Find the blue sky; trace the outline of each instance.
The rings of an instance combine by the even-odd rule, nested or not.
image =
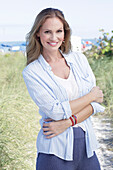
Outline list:
[[[19,1],[13,0],[0,0],[0,41],[24,41],[26,35],[30,30],[37,14],[43,9],[49,7],[54,7],[59,9],[62,10],[68,23],[69,23],[72,30],[72,35],[80,36],[82,38],[98,38],[100,34],[99,31],[100,28],[104,28],[106,32],[111,32],[112,29],[113,31],[113,0],[17,0]]]

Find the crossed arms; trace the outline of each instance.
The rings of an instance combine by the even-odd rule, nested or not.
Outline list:
[[[86,119],[90,116],[91,116],[94,111],[93,112],[93,108],[91,104],[89,103],[93,102],[102,103],[103,101],[103,94],[99,87],[94,87],[88,94],[82,97],[69,102],[70,104],[71,110],[73,115],[76,115],[77,119],[77,122],[80,123]],[[73,124],[71,123],[70,119],[67,119],[55,121],[51,119],[45,119],[45,122],[51,121],[53,122],[47,123],[43,123],[43,133],[48,139],[58,135],[59,134],[63,132]]]

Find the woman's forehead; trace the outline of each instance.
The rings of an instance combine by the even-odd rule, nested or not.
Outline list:
[[[55,18],[50,18],[46,19],[42,26],[42,29],[46,29],[49,28],[50,29],[56,28],[60,29],[58,28],[63,28],[63,24],[61,20],[57,17],[53,17]]]

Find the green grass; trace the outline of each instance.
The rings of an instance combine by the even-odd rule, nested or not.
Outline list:
[[[88,58],[89,62],[94,73],[97,81],[97,85],[103,90],[104,96],[104,100],[103,104],[106,108],[105,112],[103,112],[107,115],[105,116],[113,117],[113,58],[111,59],[107,57],[103,57],[105,58],[99,58],[98,60],[93,58]]]
[[[25,66],[25,62],[26,62],[25,58],[22,53],[11,53],[13,54],[8,54],[4,56],[0,55],[0,76],[1,74],[0,83],[0,97],[1,95],[0,104],[0,158],[0,169],[5,170],[23,170],[34,170],[35,168],[36,150],[36,138],[38,133],[39,127],[39,120],[38,109],[34,103],[29,96],[22,76],[22,71]]]
[[[22,53],[13,53],[9,54],[4,55],[0,54],[0,111],[0,170],[35,170],[36,148],[36,140],[38,132],[40,127],[39,122],[40,117],[38,113],[38,109],[30,97],[27,91],[22,75],[22,71],[25,67],[26,59]],[[113,60],[105,59],[94,60],[93,58],[88,58],[97,80],[97,84],[101,87],[104,92],[105,97],[104,102],[105,107],[106,105],[106,113],[111,117],[113,113],[113,103],[112,105],[113,95],[112,91],[113,87]]]

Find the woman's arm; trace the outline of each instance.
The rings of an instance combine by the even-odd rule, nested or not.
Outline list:
[[[37,105],[41,111],[46,114],[48,118],[50,118],[54,120],[58,120],[67,119],[73,114],[78,112],[92,102],[99,100],[100,96],[98,94],[101,92],[98,87],[95,87],[93,91],[86,95],[80,98],[70,102],[69,101],[68,99],[63,101],[58,100],[52,90],[47,87],[49,86],[45,86],[45,82],[42,81],[38,75],[35,75],[33,71],[33,74],[32,71],[25,69],[23,72],[23,77],[27,87],[29,93],[31,97]],[[95,95],[96,93],[97,95]]]
[[[43,126],[43,133],[46,137],[47,138],[49,139],[58,135],[62,133],[68,128],[73,125],[72,124],[72,123],[70,119],[62,120],[58,121],[52,121],[52,119],[46,119],[45,122],[47,122],[51,121],[53,122],[48,123],[44,123]],[[78,113],[76,114],[77,118],[77,123],[80,123],[86,119],[90,116],[92,115],[93,111],[93,109],[91,105],[89,103],[89,105],[85,107],[85,108]]]
[[[73,115],[74,114],[75,114],[81,111],[82,110],[92,102],[94,101],[100,103],[104,102],[103,101],[103,94],[101,90],[100,91],[99,87],[95,87],[91,90],[92,91],[84,96],[82,96],[82,97],[69,102],[70,104],[71,110]]]
[[[89,104],[93,99],[94,101],[102,103],[103,101],[103,94],[101,90],[100,91],[99,87],[94,87],[91,91],[91,92],[84,96],[78,99],[74,100],[70,102],[70,106],[72,110],[72,114],[76,115],[77,117],[77,123],[80,123],[92,115],[93,111],[93,108],[91,104]],[[66,119],[57,121],[55,121],[51,119],[46,119],[45,122],[53,121],[49,123],[43,123],[43,133],[48,139],[58,135],[59,134],[63,132],[72,125],[72,123],[70,119]],[[79,107],[81,108],[78,108]]]

